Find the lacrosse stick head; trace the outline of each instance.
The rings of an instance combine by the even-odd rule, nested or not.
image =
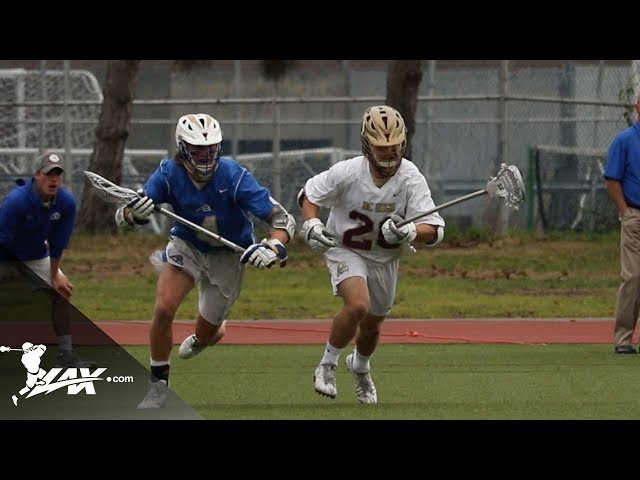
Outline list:
[[[506,205],[516,210],[519,208],[519,204],[525,200],[526,193],[523,180],[519,169],[514,165],[510,165],[502,164],[500,170],[496,176],[491,178],[487,184],[486,190],[490,197],[497,197],[504,198]]]
[[[120,205],[125,205],[138,198],[139,198],[138,193],[130,189],[116,185],[98,174],[88,171],[84,171],[84,174],[88,179],[100,198],[109,203]]]

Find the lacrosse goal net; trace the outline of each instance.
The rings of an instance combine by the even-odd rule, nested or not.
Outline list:
[[[528,217],[529,228],[545,231],[607,231],[618,227],[617,212],[608,196],[602,175],[606,162],[607,150],[551,145],[536,145],[529,147],[528,190],[530,197]]]

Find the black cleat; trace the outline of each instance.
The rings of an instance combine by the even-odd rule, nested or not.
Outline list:
[[[636,354],[637,352],[635,348],[633,346],[629,345],[619,345],[621,346],[616,346],[614,352],[616,354]]]

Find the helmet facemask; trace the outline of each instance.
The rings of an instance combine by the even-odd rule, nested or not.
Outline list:
[[[216,169],[222,152],[221,143],[203,146],[191,145],[183,140],[179,140],[178,145],[178,149],[184,160],[184,165],[187,170],[193,179],[198,182],[206,182],[211,178]]]
[[[219,124],[211,115],[198,113],[185,115],[178,120],[175,137],[178,150],[184,166],[192,179],[197,182],[208,182],[217,168],[222,151],[222,132]]]
[[[374,106],[366,110],[363,119],[361,134],[362,150],[364,155],[368,160],[375,175],[381,178],[388,178],[395,175],[400,166],[406,146],[406,127],[400,114],[393,108],[386,106]]]

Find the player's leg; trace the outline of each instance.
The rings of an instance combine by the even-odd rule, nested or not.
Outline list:
[[[377,404],[377,392],[370,374],[370,360],[377,347],[381,332],[381,328],[384,320],[391,310],[395,295],[399,262],[395,261],[384,265],[369,264],[368,287],[370,293],[371,303],[369,311],[359,323],[355,341],[354,351],[345,358],[347,368],[354,378],[354,384],[356,396],[361,403],[370,404]]]
[[[181,359],[189,359],[203,351],[206,347],[218,343],[226,333],[226,317],[233,303],[230,299],[225,297],[216,285],[212,285],[206,281],[202,281],[207,285],[201,285],[199,293],[199,312],[194,333],[185,338],[180,345],[178,354]]]
[[[158,279],[154,312],[149,335],[151,359],[157,363],[168,362],[173,344],[172,325],[176,312],[187,295],[193,289],[194,281],[193,277],[185,270],[172,264],[167,264],[162,270]],[[168,381],[168,372],[165,379],[164,373],[157,377]]]
[[[51,282],[51,262],[49,257],[41,259],[28,261],[24,264],[35,274],[31,281],[33,291],[40,291],[49,296],[51,307],[51,320],[57,343],[56,366],[63,368],[84,368],[95,369],[98,365],[93,361],[80,359],[73,350],[72,329],[73,306],[70,302],[71,298],[53,290]],[[61,270],[60,274],[64,275]]]
[[[166,264],[161,271],[158,279],[155,308],[149,335],[150,343],[150,366],[151,374],[146,395],[137,407],[140,409],[161,408],[165,406],[167,401],[170,370],[170,363],[169,359],[172,347],[172,321],[181,303],[193,287],[193,277],[183,269],[171,264]]]
[[[167,261],[162,267],[158,278],[154,311],[149,335],[150,345],[150,366],[151,374],[147,394],[138,407],[140,409],[165,407],[167,401],[170,371],[170,354],[173,346],[172,323],[179,307],[189,292],[193,289],[196,279],[200,279],[201,271],[197,259],[197,254],[193,248],[182,240],[176,238],[171,240],[166,247]]]
[[[629,209],[625,212],[625,216],[621,222],[621,253],[620,257],[622,281],[618,289],[616,300],[614,332],[614,352],[618,354],[635,354],[637,350],[633,347],[632,338],[637,323],[640,306],[638,300],[640,289],[640,250],[637,239],[640,232],[640,211],[633,209]]]
[[[341,296],[343,301],[343,305],[339,312],[334,317],[328,339],[325,346],[323,355],[314,373],[314,387],[317,393],[334,399],[337,394],[336,369],[341,352],[355,336],[358,324],[364,317],[368,310],[370,301],[367,286],[367,268],[362,257],[346,249],[338,248],[332,248],[325,256],[331,279],[334,295]]]
[[[199,294],[199,314],[196,323],[195,333],[185,338],[179,347],[179,358],[186,359],[195,356],[207,347],[218,343],[226,333],[226,318],[241,291],[244,276],[245,266],[238,261],[237,255],[226,252],[221,252],[208,255],[207,275],[202,277],[198,284]]]

